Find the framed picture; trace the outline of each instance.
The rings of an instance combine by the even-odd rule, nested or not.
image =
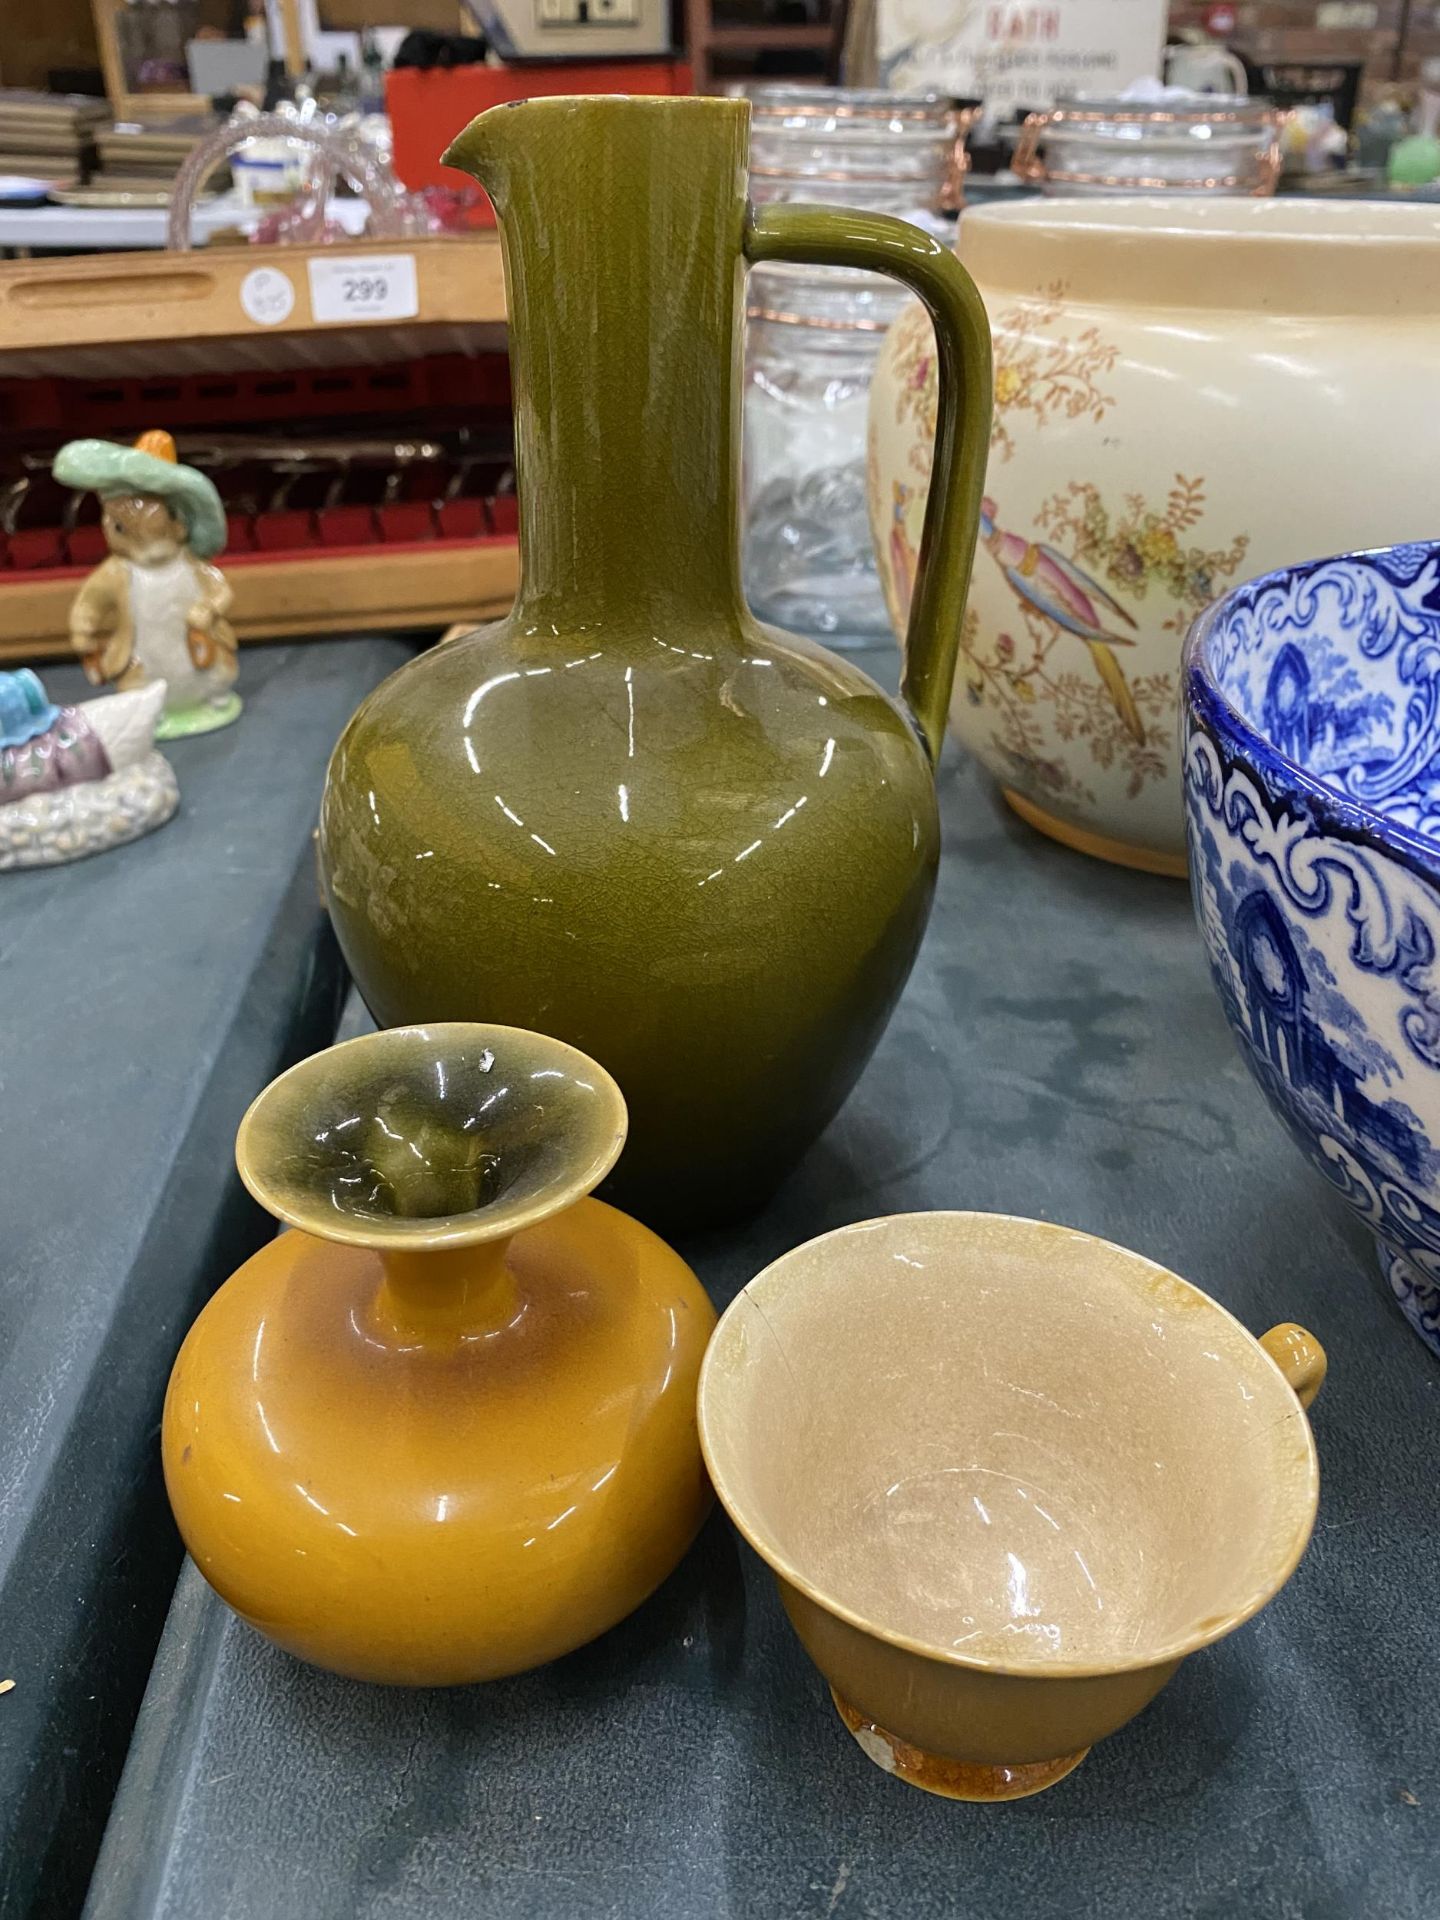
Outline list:
[[[127,0],[90,0],[107,97],[118,120],[159,119],[206,111],[209,102],[191,91],[184,47],[202,25],[223,26],[229,7],[204,0],[182,0],[170,6],[135,6]]]

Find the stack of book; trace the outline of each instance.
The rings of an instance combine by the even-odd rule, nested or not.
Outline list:
[[[193,115],[148,123],[119,122],[99,134],[100,171],[96,184],[108,188],[130,191],[166,191],[192,150],[218,123],[208,115]]]
[[[111,120],[110,108],[105,100],[89,96],[57,94],[0,88],[0,174],[14,174],[57,183],[74,184],[86,179],[95,162],[97,131]]]

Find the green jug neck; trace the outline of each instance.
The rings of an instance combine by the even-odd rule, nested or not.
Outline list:
[[[499,216],[507,280],[522,558],[518,619],[571,632],[588,621],[651,623],[741,609],[738,502],[744,221],[749,108],[739,101],[597,98],[541,100],[492,109],[472,123],[445,158],[473,173],[489,191]]]

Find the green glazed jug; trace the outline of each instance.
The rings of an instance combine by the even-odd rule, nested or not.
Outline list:
[[[508,291],[522,569],[511,615],[417,657],[373,692],[342,734],[329,769],[319,832],[323,880],[341,947],[368,1006],[381,1026],[464,1020],[539,1029],[596,1057],[620,1083],[631,1111],[630,1141],[608,1191],[647,1218],[699,1224],[741,1214],[766,1196],[835,1114],[871,1053],[907,977],[928,917],[940,848],[932,766],[940,748],[976,534],[991,413],[989,332],[979,296],[956,258],[914,227],[879,214],[746,202],[749,104],[736,100],[597,97],[528,100],[481,114],[445,156],[483,182],[500,219]],[[930,309],[939,348],[939,430],[899,703],[821,647],[757,623],[740,585],[738,483],[743,284],[747,263],[783,260],[877,270],[906,283]]]

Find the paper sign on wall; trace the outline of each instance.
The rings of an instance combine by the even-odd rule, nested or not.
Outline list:
[[[881,85],[897,89],[934,88],[962,97],[979,98],[991,109],[1048,107],[1060,91],[1117,92],[1137,78],[1158,76],[1166,28],[1167,0],[878,0],[876,45]]]
[[[317,323],[394,320],[415,317],[419,312],[415,256],[411,254],[334,256],[324,253],[308,261],[312,314]]]

